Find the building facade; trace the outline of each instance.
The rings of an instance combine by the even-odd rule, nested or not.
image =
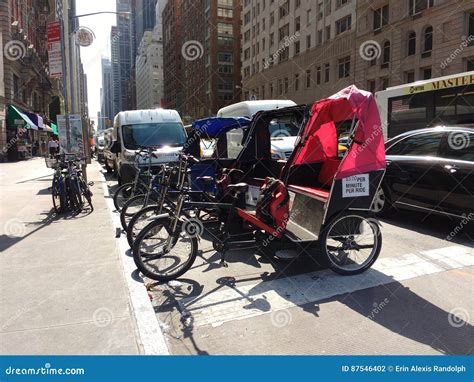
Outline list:
[[[174,101],[178,94],[183,97],[180,101],[182,115],[188,119],[195,119],[215,115],[220,108],[240,100],[241,86],[240,51],[240,0],[183,0],[168,3],[163,18],[165,34],[165,62],[170,54],[173,57],[170,62],[179,68],[181,75],[177,75],[165,65],[165,97],[167,101],[173,100],[172,105],[179,104]]]
[[[101,62],[102,74],[101,102],[101,118],[99,121],[99,128],[102,130],[112,121],[115,115],[113,105],[113,91],[112,66],[111,61],[107,58],[102,58]]]
[[[176,110],[183,116],[184,98],[184,83],[182,73],[183,58],[181,53],[182,43],[182,34],[181,5],[183,0],[169,0],[163,10],[162,16],[163,22],[163,59],[164,81],[164,91],[165,107]]]
[[[35,141],[40,141],[47,136],[43,125],[50,123],[50,106],[53,101],[53,96],[59,93],[57,83],[49,78],[46,32],[47,21],[54,21],[55,7],[55,2],[44,0],[7,0],[0,2],[0,35],[2,54],[0,62],[0,161],[18,159],[20,153],[26,148],[31,148]],[[29,114],[34,123],[25,125],[23,120],[16,115],[18,110],[23,115]]]
[[[111,26],[111,58],[112,80],[112,97],[113,117],[122,110],[121,93],[120,70],[119,51],[120,45],[119,38],[120,36],[118,28],[115,26]]]
[[[117,14],[117,27],[118,55],[119,87],[119,111],[126,110],[134,110],[134,100],[135,96],[133,91],[134,89],[132,71],[132,66],[134,62],[135,54],[135,41],[133,32],[132,13],[132,0],[117,0],[116,6],[117,12],[125,12],[121,14]]]
[[[353,82],[360,87],[374,92],[392,86],[422,79],[462,72],[470,68],[474,54],[472,45],[460,48],[474,26],[469,16],[474,7],[474,0],[458,2],[457,6],[450,9],[452,2],[445,0],[429,0],[420,2],[409,0],[393,2],[386,0],[363,1],[349,0],[294,0],[280,1],[258,0],[244,0],[242,14],[242,59],[243,99],[264,98],[290,99],[298,103],[310,103],[330,95]],[[451,59],[451,55],[457,51],[455,57]]]

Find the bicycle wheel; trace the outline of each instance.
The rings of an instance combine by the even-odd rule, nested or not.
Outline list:
[[[70,181],[69,197],[71,204],[71,208],[76,211],[79,212],[81,211],[83,207],[83,203],[82,194],[80,188],[79,182],[77,178],[71,178]]]
[[[131,248],[135,240],[143,229],[154,220],[159,212],[159,207],[156,205],[149,205],[138,212],[132,217],[128,225],[127,230],[127,240]],[[165,213],[170,210],[166,207],[162,207],[161,213]]]
[[[93,194],[91,191],[89,187],[84,180],[85,179],[80,178],[80,183],[82,191],[82,194],[87,201],[88,204],[92,212],[94,209],[92,202],[92,198]]]
[[[128,224],[135,214],[148,205],[152,203],[156,203],[156,198],[152,195],[148,196],[144,194],[142,195],[138,195],[129,199],[124,205],[120,213],[120,219],[122,227],[125,231],[128,229]]]
[[[55,176],[53,179],[52,190],[52,195],[53,207],[56,213],[59,214],[62,212],[62,205],[61,200],[62,202],[62,197],[59,183],[59,179]]]
[[[326,260],[329,267],[338,274],[345,275],[353,275],[361,273],[368,269],[373,265],[380,253],[382,244],[382,237],[378,224],[361,215],[353,213],[349,213],[345,215],[338,216],[330,221],[323,230],[320,239],[320,249]]]
[[[145,227],[138,236],[133,245],[133,257],[137,267],[143,275],[152,279],[159,281],[169,281],[177,278],[184,274],[191,267],[195,260],[198,248],[198,243],[196,237],[191,237],[181,230],[181,223],[177,228],[175,233],[171,233],[171,219],[168,217],[157,219]],[[170,251],[165,250],[170,240],[171,242],[171,247]]]
[[[119,187],[115,193],[113,199],[114,205],[117,211],[121,212],[122,209],[127,200],[137,195],[146,193],[146,189],[141,185],[135,186],[135,183],[128,183]]]

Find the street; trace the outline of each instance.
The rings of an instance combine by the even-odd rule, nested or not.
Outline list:
[[[202,239],[197,260],[183,278],[164,284],[145,279],[145,285],[152,297],[152,303],[172,354],[321,354],[472,354],[474,303],[473,295],[474,235],[472,223],[456,236],[447,238],[459,223],[436,216],[426,218],[418,213],[401,212],[391,219],[381,221],[383,244],[381,255],[372,269],[359,276],[342,277],[328,270],[319,268],[311,259],[277,260],[271,263],[250,251],[231,251],[227,257],[228,269],[219,265],[220,258],[208,240]],[[112,192],[116,184],[114,177],[110,175],[108,185]]]

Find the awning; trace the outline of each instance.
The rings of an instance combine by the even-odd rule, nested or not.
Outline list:
[[[13,105],[9,105],[8,107],[7,128],[11,129],[24,128],[29,129],[38,130],[38,128],[34,123],[28,116]]]
[[[51,126],[53,134],[58,135],[58,129],[56,124],[55,123],[51,123]]]
[[[51,133],[53,133],[53,129],[49,126],[47,124],[43,124],[43,129],[41,130]]]
[[[43,127],[43,118],[37,114],[35,113],[24,112],[39,130],[41,130]]]

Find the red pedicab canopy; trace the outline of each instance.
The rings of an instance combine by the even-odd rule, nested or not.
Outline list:
[[[343,159],[335,178],[340,179],[386,168],[384,139],[378,109],[373,95],[369,92],[358,89],[354,84],[328,98],[317,102],[312,107],[312,115],[303,132],[301,145],[293,161],[293,165],[298,165],[323,162],[328,158],[338,158],[338,141],[336,123],[349,120],[358,119],[358,123],[353,134],[353,143]]]

